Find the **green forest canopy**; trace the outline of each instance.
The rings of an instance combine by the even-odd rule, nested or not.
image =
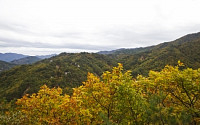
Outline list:
[[[62,93],[62,89],[58,87],[50,88],[45,85],[42,86],[38,92],[31,95],[26,95],[16,101],[17,107],[12,110],[5,109],[10,105],[2,102],[1,105],[2,110],[0,120],[2,124],[77,124],[150,124],[200,124],[200,69],[194,70],[190,68],[183,69],[184,64],[179,61],[177,66],[167,66],[159,72],[157,71],[149,71],[149,75],[146,77],[139,74],[135,80],[131,75],[131,71],[124,72],[122,64],[119,63],[117,67],[113,67],[111,72],[107,71],[102,74],[101,78],[89,72],[87,79],[82,86],[73,89],[73,93],[71,96]]]

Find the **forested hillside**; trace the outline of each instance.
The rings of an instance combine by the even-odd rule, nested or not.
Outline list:
[[[82,85],[82,81],[86,80],[87,73],[90,72],[96,74],[97,76],[101,76],[101,73],[107,70],[109,70],[118,63],[122,63],[125,70],[131,70],[134,78],[139,74],[147,76],[149,71],[150,70],[159,71],[165,67],[163,66],[170,65],[175,66],[180,59],[184,64],[186,68],[189,67],[195,69],[200,68],[200,32],[195,34],[190,34],[171,42],[167,42],[154,46],[144,48],[128,49],[121,49],[111,52],[112,54],[85,53],[63,53],[57,56],[48,59],[42,60],[31,65],[24,65],[18,66],[8,71],[0,73],[0,97],[5,97],[9,100],[22,97],[25,93],[32,93],[38,91],[41,85],[45,84],[50,87],[59,86],[65,90],[63,92],[72,93],[72,88]],[[64,89],[67,87],[69,89]]]
[[[11,61],[11,63],[19,65],[26,64],[31,64],[36,62],[42,60],[42,59],[35,56],[30,56],[22,58],[15,60]]]
[[[8,71],[2,72],[0,75],[0,97],[5,97],[9,100],[22,97],[24,94],[31,93],[38,91],[40,86],[44,84],[48,85],[50,87],[58,86],[64,89],[64,88],[68,88],[69,89],[64,91],[70,93],[72,92],[72,88],[82,85],[82,82],[86,80],[87,74],[89,72],[91,72],[100,76],[103,71],[109,70],[115,65],[117,64],[116,61],[112,60],[106,56],[92,53],[73,53],[71,54],[63,53],[59,55],[48,59],[46,59],[31,65],[24,65],[18,66]]]
[[[148,71],[150,70],[154,70],[158,71],[162,69],[166,65],[176,65],[177,61],[180,60],[184,63],[186,67],[190,67],[196,69],[200,67],[200,33],[196,33],[194,34],[190,34],[171,42],[166,42],[158,45],[145,48],[141,48],[136,51],[138,49],[132,49],[132,53],[131,49],[127,49],[116,52],[118,53],[114,53],[109,57],[113,57],[121,63],[124,64],[125,69],[129,69],[129,70],[133,71],[133,75],[136,76],[139,74],[147,75]]]
[[[15,64],[9,63],[4,61],[0,61],[0,72],[7,70],[15,66]]]
[[[149,72],[149,76],[145,77],[140,75],[136,78],[132,78],[130,71],[124,72],[122,64],[118,64],[118,67],[114,67],[111,71],[107,71],[103,73],[101,78],[89,72],[87,79],[82,86],[72,89],[74,90],[72,95],[63,94],[63,89],[58,87],[50,88],[45,85],[41,86],[39,91],[31,95],[26,95],[16,101],[17,108],[12,108],[11,103],[7,103],[6,101],[1,102],[0,124],[57,124],[61,125],[72,124],[90,124],[94,125],[99,124],[122,124],[126,125],[149,124],[159,124],[168,125],[177,124],[196,125],[200,124],[200,83],[199,85],[200,77],[200,69],[194,70],[190,68],[184,69],[184,64],[179,61],[177,66],[167,66],[159,72],[151,71]]]

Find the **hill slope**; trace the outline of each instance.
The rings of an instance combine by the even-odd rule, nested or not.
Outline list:
[[[55,86],[59,86],[62,88],[68,87],[70,89],[66,91],[70,94],[71,88],[79,86],[82,84],[82,81],[86,81],[87,73],[90,72],[94,73],[100,76],[103,71],[109,70],[114,66],[112,65],[116,65],[115,61],[111,60],[107,57],[103,55],[96,54],[82,53],[77,53],[71,54],[63,53],[59,55],[51,58],[40,61],[31,65],[24,65],[18,66],[8,71],[0,73],[0,97],[7,97],[8,101],[14,98],[19,98],[23,95],[27,93],[31,93],[36,92],[38,91],[40,86],[44,84],[45,84],[51,87]]]
[[[46,84],[50,87],[56,86],[60,86],[62,88],[68,87],[70,89],[64,91],[69,93],[72,91],[71,88],[81,85],[82,81],[86,80],[87,73],[90,72],[94,73],[99,76],[105,71],[109,70],[119,62],[123,64],[125,70],[132,70],[135,78],[139,74],[146,75],[151,70],[158,70],[162,69],[166,65],[177,65],[177,61],[180,60],[184,63],[186,67],[190,67],[195,69],[200,67],[200,32],[195,34],[190,34],[171,42],[162,43],[158,45],[145,48],[131,49],[120,49],[116,51],[112,51],[112,54],[105,55],[92,53],[70,53],[72,54],[63,53],[57,56],[37,62],[31,65],[23,65],[15,67],[11,70],[0,73],[0,97],[5,97],[10,100],[14,98],[19,98],[23,95],[27,93],[32,93],[38,91],[41,85]]]
[[[130,55],[139,53],[147,51],[153,48],[155,46],[148,46],[150,47],[145,47],[135,48],[131,48],[127,49],[123,48],[115,50],[109,51],[101,51],[97,52],[98,54],[111,55]]]
[[[15,64],[10,63],[2,61],[0,61],[0,72],[7,70],[15,66]]]
[[[111,56],[116,58],[119,62],[123,63],[125,68],[127,69],[131,69],[133,71],[133,75],[142,74],[148,75],[147,74],[149,70],[160,70],[166,65],[177,65],[177,61],[180,60],[184,63],[186,67],[190,67],[194,69],[196,69],[200,67],[200,33],[196,33],[194,34],[190,34],[180,38],[174,41],[170,42],[163,43],[155,46],[153,46],[147,49],[143,48],[142,52],[137,53],[133,54],[121,54],[115,53]],[[124,53],[122,49],[120,53]]]
[[[11,63],[19,65],[24,64],[31,64],[41,60],[41,59],[35,56],[27,56],[29,57],[19,58],[21,59],[11,61]]]

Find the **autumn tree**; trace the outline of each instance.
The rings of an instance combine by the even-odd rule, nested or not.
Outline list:
[[[163,70],[159,72],[151,71],[149,73],[149,77],[146,77],[138,76],[138,84],[137,86],[143,89],[143,94],[146,96],[144,96],[147,100],[147,104],[149,105],[147,111],[147,115],[146,120],[149,122],[153,122],[161,124],[168,124],[172,123],[179,124],[195,124],[199,123],[200,119],[200,98],[199,100],[200,92],[200,86],[199,82],[200,78],[200,69],[196,70],[189,68],[181,70],[184,65],[179,61],[177,66],[174,67],[170,66],[166,66]]]
[[[125,73],[122,72],[123,68],[122,64],[119,64],[118,67],[114,67],[112,71],[113,72],[104,72],[102,76],[102,80],[96,76],[90,73],[88,75],[87,81],[82,83],[84,84],[78,88],[74,89],[74,93],[73,96],[75,96],[83,101],[80,108],[84,108],[88,109],[92,116],[91,123],[94,124],[100,124],[106,121],[109,121],[113,123],[116,123],[121,124],[119,123],[127,124],[141,122],[141,117],[143,110],[144,98],[142,98],[141,93],[137,91],[135,91],[133,84],[135,82],[131,76],[130,70]],[[102,119],[102,116],[106,116],[104,117]]]
[[[148,77],[146,77],[139,75],[135,80],[131,75],[130,71],[123,72],[123,68],[122,64],[118,64],[118,66],[113,68],[111,72],[107,71],[102,74],[101,78],[89,72],[87,79],[82,86],[73,89],[74,91],[71,96],[62,93],[62,88],[49,88],[45,85],[41,87],[38,93],[35,93],[30,96],[26,95],[17,101],[18,108],[24,115],[27,119],[22,123],[27,124],[132,124],[182,124],[191,124],[195,125],[200,123],[200,80],[200,69],[194,70],[190,68],[184,69],[183,64],[179,61],[177,66],[167,66],[159,72],[157,71],[150,71]]]
[[[30,96],[26,95],[22,98],[17,100],[17,105],[19,105],[19,110],[20,110],[26,115],[27,119],[28,120],[23,123],[26,124],[75,124],[83,122],[83,123],[88,121],[83,118],[87,117],[87,111],[84,110],[80,111],[80,107],[78,107],[78,100],[74,97],[72,98],[68,95],[62,95],[62,89],[60,88],[54,88],[50,89],[45,85],[40,88],[39,93],[35,94],[35,93]]]

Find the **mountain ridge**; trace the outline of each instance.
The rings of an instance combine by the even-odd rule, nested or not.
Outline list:
[[[109,58],[106,56],[93,53],[62,53],[57,56],[51,57],[52,58],[42,60],[33,64],[27,65],[23,65],[17,66],[7,71],[0,73],[0,97],[7,97],[8,100],[12,100],[14,98],[20,98],[22,95],[30,93],[37,92],[39,89],[41,85],[45,84],[52,87],[57,86],[59,86],[63,88],[67,87],[71,89],[67,92],[69,93],[73,92],[71,88],[77,87],[81,85],[83,81],[85,81],[87,77],[87,73],[90,72],[95,73],[95,74],[100,76],[103,71],[109,70],[114,66],[114,62]]]
[[[0,72],[11,69],[13,67],[17,65],[10,63],[3,61],[0,60]]]
[[[30,65],[25,65],[17,66],[7,71],[0,73],[0,97],[5,97],[9,100],[12,100],[14,98],[19,98],[25,94],[29,93],[37,92],[40,86],[44,84],[48,85],[50,87],[60,86],[62,88],[69,88],[65,92],[69,93],[73,92],[71,88],[76,87],[82,85],[82,82],[86,80],[87,74],[89,72],[93,73],[100,77],[102,72],[111,70],[112,67],[117,65],[117,63],[122,63],[125,70],[131,70],[134,78],[139,74],[144,75],[148,75],[149,70],[159,71],[167,65],[177,65],[177,61],[179,60],[185,64],[185,68],[190,67],[196,69],[200,67],[200,33],[183,36],[175,40],[176,41],[167,42],[145,48],[131,49],[120,49],[111,54],[85,53],[87,52],[79,53],[62,53],[56,56],[46,59],[42,60]]]
[[[32,64],[38,61],[42,60],[43,59],[36,57],[38,56],[29,56],[15,60],[11,61],[11,63],[19,65],[26,64]]]
[[[27,55],[15,53],[0,53],[0,60],[7,62],[9,62],[20,59],[27,57],[36,57],[42,59],[44,59],[52,57],[52,56],[56,56],[57,54],[42,55],[38,55],[34,56]]]
[[[0,53],[0,60],[7,62],[11,62],[11,61],[15,60],[26,57],[29,55],[25,55],[16,53]]]
[[[47,55],[33,56],[26,55],[15,53],[0,53],[0,62],[1,60],[0,67],[0,72],[7,70],[8,70],[13,67],[17,65],[30,64],[34,63],[43,59],[49,58],[56,55],[56,54]]]

